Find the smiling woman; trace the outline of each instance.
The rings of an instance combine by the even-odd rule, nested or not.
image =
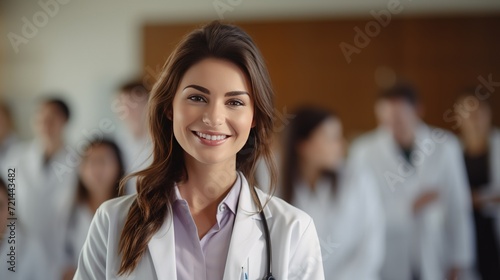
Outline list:
[[[229,161],[234,162],[234,157],[247,141],[251,128],[256,126],[253,120],[254,114],[254,104],[249,94],[251,87],[244,73],[238,66],[226,60],[211,58],[207,58],[194,65],[185,74],[181,81],[180,85],[173,102],[174,135],[184,151],[200,162],[209,163],[218,163],[228,166]]]
[[[251,38],[240,28],[215,21],[192,32],[183,39],[168,59],[158,81],[153,88],[149,102],[149,128],[153,145],[153,161],[149,167],[130,176],[137,176],[137,194],[114,199],[103,204],[96,213],[80,257],[75,279],[248,279],[274,279],[273,272],[281,279],[324,279],[320,247],[314,224],[308,215],[277,198],[271,197],[256,188],[255,172],[258,159],[264,158],[272,178],[270,189],[274,190],[276,172],[269,145],[273,127],[273,92],[268,72],[261,55]]]

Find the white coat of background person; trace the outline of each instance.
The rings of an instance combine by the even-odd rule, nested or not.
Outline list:
[[[469,184],[472,196],[476,239],[476,271],[482,280],[493,280],[500,279],[500,130],[492,125],[493,112],[489,100],[476,93],[476,89],[465,89],[455,103],[456,113],[446,120],[454,122],[454,127],[459,129],[462,143]]]
[[[37,274],[40,280],[60,279],[63,264],[64,238],[76,184],[76,154],[71,154],[65,145],[63,133],[69,119],[69,110],[66,104],[60,99],[45,99],[40,104],[35,117],[35,139],[28,143],[19,144],[8,157],[8,164],[16,168],[17,175],[16,198],[16,210],[19,222],[36,242],[39,242],[43,249],[43,253],[47,256],[48,265]],[[71,165],[67,162],[71,156]]]
[[[152,160],[151,156],[152,152],[151,141],[147,128],[147,108],[149,92],[144,84],[140,80],[128,82],[120,86],[116,97],[111,106],[117,117],[121,120],[124,125],[118,130],[116,140],[122,152],[126,170],[126,175],[143,169],[149,165]],[[136,183],[136,177],[126,182],[125,194],[133,194],[137,191],[135,187]]]
[[[458,139],[450,133],[424,124],[418,116],[417,92],[410,85],[398,84],[382,92],[376,105],[376,111],[379,125],[377,129],[357,139],[350,150],[350,159],[355,165],[372,170],[377,180],[377,189],[380,193],[385,212],[386,228],[386,255],[381,276],[384,280],[418,279],[424,280],[453,279],[462,272],[469,269],[473,262],[474,243],[473,239],[470,194],[467,186],[465,169]]]
[[[9,152],[18,140],[18,138],[14,130],[14,123],[10,109],[7,103],[0,100],[0,169],[0,178],[6,179],[6,174],[8,166],[7,161],[7,157]]]
[[[373,176],[366,170],[350,168],[344,161],[344,141],[341,121],[331,112],[320,107],[308,106],[294,111],[294,117],[287,126],[287,132],[283,138],[284,146],[280,187],[279,192],[284,199],[310,215],[314,220],[320,241],[322,251],[323,265],[326,279],[349,280],[355,279],[372,280],[379,279],[380,271],[384,257],[385,230],[382,207]]]
[[[186,35],[169,57],[160,77],[151,94],[148,115],[154,155],[152,164],[138,173],[137,194],[116,198],[105,203],[97,210],[79,259],[75,280],[104,279],[218,280],[259,279],[273,275],[278,279],[324,280],[320,246],[313,220],[307,214],[276,197],[269,197],[255,187],[255,167],[259,158],[264,157],[273,179],[277,177],[269,145],[274,123],[274,94],[264,60],[251,38],[239,27],[214,21]]]
[[[40,245],[27,237],[27,233],[21,225],[14,219],[10,219],[12,214],[11,209],[15,207],[12,201],[12,196],[14,187],[11,182],[15,182],[15,180],[9,180],[7,175],[7,180],[0,179],[0,279],[11,280],[43,280],[41,272],[45,270],[47,265],[46,261],[47,257],[43,255],[42,249]]]

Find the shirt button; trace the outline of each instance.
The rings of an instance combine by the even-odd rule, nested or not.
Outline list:
[[[218,209],[219,207],[219,212],[222,212],[226,210],[226,205],[224,204],[223,204],[219,205]]]

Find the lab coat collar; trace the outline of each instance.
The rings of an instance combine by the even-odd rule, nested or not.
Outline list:
[[[224,279],[239,279],[241,272],[241,268],[245,266],[246,261],[252,249],[257,243],[263,234],[259,226],[261,222],[258,212],[258,208],[253,201],[250,188],[246,179],[240,171],[242,186],[239,199],[238,208],[231,239],[224,273]],[[267,220],[271,218],[271,213],[268,207],[264,207],[264,214]],[[265,194],[260,193],[259,198],[264,206],[267,198]]]
[[[397,144],[394,138],[391,134],[388,129],[383,126],[379,126],[377,130],[378,134],[379,134],[379,138],[382,143],[382,145],[387,152],[399,158],[403,159],[400,146]],[[415,139],[413,145],[415,149],[416,143],[430,137],[431,130],[429,126],[421,121],[416,125],[415,134]]]
[[[224,279],[239,279],[241,271],[251,251],[263,234],[259,226],[261,217],[258,213],[258,208],[254,203],[248,183],[244,175],[239,171],[241,182],[241,188],[238,205],[238,210],[236,215],[227,258],[224,274]],[[160,228],[153,236],[149,242],[148,247],[158,279],[177,279],[176,270],[175,239],[173,225],[173,216],[171,208],[164,222]],[[264,207],[264,213],[267,220],[272,217],[271,213],[268,207]],[[267,199],[265,194],[258,192],[262,204],[264,205]]]
[[[241,182],[241,186],[237,215],[241,213],[241,214],[245,213],[245,216],[249,216],[253,219],[261,220],[261,216],[258,213],[258,209],[257,205],[253,202],[252,192],[249,186],[249,184],[246,178],[242,172],[238,171],[238,175],[240,176]],[[262,205],[264,206],[269,196],[258,190],[257,192]],[[268,207],[264,207],[264,212],[266,219],[272,218],[272,214]]]
[[[158,231],[153,235],[148,244],[149,251],[151,256],[156,273],[158,279],[177,279],[176,270],[175,241],[173,226],[173,214],[170,208],[169,212],[164,222]]]
[[[491,182],[494,186],[496,188],[500,188],[500,172],[496,171],[500,169],[500,129],[496,128],[493,128],[491,133],[490,134],[490,173],[492,177],[492,182]],[[499,223],[499,228],[500,226],[500,221]]]

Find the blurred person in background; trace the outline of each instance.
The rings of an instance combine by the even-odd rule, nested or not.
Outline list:
[[[122,150],[127,174],[142,170],[150,164],[152,160],[150,156],[152,152],[151,140],[148,133],[147,127],[147,109],[149,92],[145,85],[140,81],[132,81],[124,84],[119,88],[117,97],[113,104],[113,108],[119,119],[123,121],[125,125],[125,130],[119,131],[117,141]],[[134,178],[126,182],[126,193],[131,194],[136,193],[136,179]]]
[[[75,203],[72,210],[67,232],[65,249],[67,265],[63,273],[63,280],[72,279],[77,268],[79,254],[84,243],[93,217],[98,207],[104,202],[110,199],[117,197],[119,192],[119,183],[124,174],[124,168],[119,148],[114,142],[105,139],[103,140],[93,140],[86,148],[83,155],[79,170],[79,176]]]
[[[16,147],[14,153],[9,153],[8,164],[16,168],[18,180],[16,192],[18,221],[43,247],[43,251],[48,257],[49,262],[45,269],[38,272],[39,279],[59,279],[63,268],[64,238],[72,202],[75,194],[76,178],[76,168],[79,156],[70,147],[65,144],[64,132],[70,117],[70,109],[62,99],[50,98],[42,100],[35,115],[34,125],[35,139],[27,143],[23,143]]]
[[[449,279],[464,279],[464,271],[469,270],[473,262],[474,239],[469,189],[467,185],[466,172],[458,139],[452,134],[446,131],[428,126],[419,117],[420,109],[416,91],[413,87],[405,84],[398,84],[382,92],[375,106],[379,127],[356,140],[349,155],[351,161],[360,168],[369,167],[377,177],[377,189],[381,196],[385,211],[386,229],[385,262],[382,269],[381,279],[388,280],[419,279],[424,280]]]
[[[330,112],[321,108],[313,107],[303,107],[297,111],[287,129],[282,165],[281,196],[288,202],[309,214],[314,219],[321,245],[325,278],[344,280],[361,279],[366,280],[379,279],[380,269],[382,265],[385,236],[382,208],[379,196],[375,188],[373,176],[358,169],[353,169],[344,163],[344,142],[341,120]]]
[[[475,95],[475,91],[467,91],[456,100],[460,108],[465,108],[464,114],[457,115],[460,119],[460,137],[463,143],[465,164],[467,171],[469,184],[472,196],[476,238],[476,268],[482,280],[500,279],[500,162],[500,129],[492,127],[492,110],[487,100],[479,100]]]
[[[27,233],[16,220],[8,220],[12,218],[10,210],[15,209],[15,205],[9,202],[9,193],[7,187],[8,179],[5,181],[0,177],[0,279],[4,280],[52,280],[49,278],[44,278],[40,272],[46,270],[46,262],[47,256],[44,256],[40,245],[32,240],[26,238]]]
[[[7,155],[10,150],[18,140],[15,132],[14,131],[14,124],[9,106],[4,102],[0,100],[0,165],[1,171],[0,177],[5,179],[6,173],[6,168],[8,168],[7,161]]]

